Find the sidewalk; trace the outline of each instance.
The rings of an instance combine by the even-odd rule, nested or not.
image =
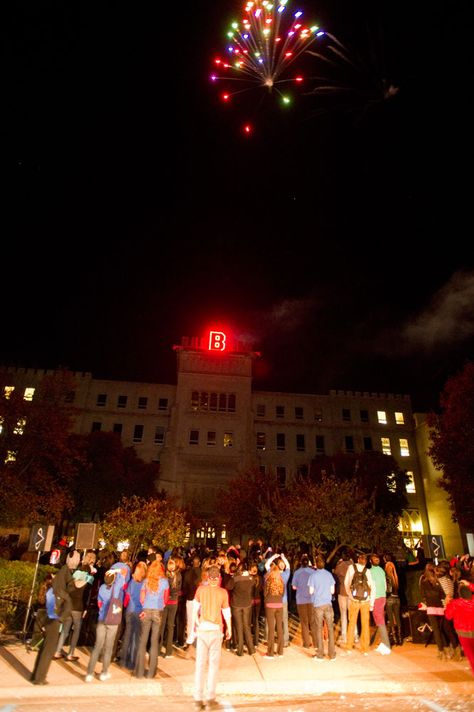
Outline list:
[[[294,696],[354,693],[376,695],[400,694],[417,697],[429,695],[474,696],[474,678],[465,659],[460,662],[438,661],[435,646],[405,642],[402,647],[395,647],[391,655],[382,656],[374,650],[364,657],[356,650],[347,657],[339,647],[335,661],[314,661],[311,651],[292,643],[286,650],[283,657],[272,660],[264,659],[265,646],[261,645],[254,656],[237,657],[234,653],[223,650],[217,693],[221,696],[239,694],[273,696]],[[84,681],[90,650],[86,648],[77,648],[78,662],[52,661],[48,676],[48,686],[34,686],[28,681],[34,665],[36,653],[28,652],[23,644],[15,639],[9,639],[0,646],[0,704],[35,697],[59,697],[66,698],[119,695],[127,696],[146,695],[160,695],[173,697],[192,696],[194,666],[194,647],[185,652],[175,647],[172,659],[160,658],[158,671],[155,680],[137,680],[114,664],[110,666],[111,679],[101,683],[97,677],[91,684]],[[96,673],[100,672],[102,666],[98,663]]]

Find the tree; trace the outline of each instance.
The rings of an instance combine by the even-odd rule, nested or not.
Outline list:
[[[76,453],[77,474],[74,483],[74,498],[77,504],[73,513],[74,518],[87,520],[101,517],[118,506],[122,498],[134,495],[141,497],[157,496],[155,485],[160,467],[155,463],[147,463],[140,459],[133,447],[123,447],[119,436],[111,432],[96,431],[85,436],[74,436],[74,442]]]
[[[46,375],[31,398],[25,398],[25,392],[17,388],[10,390],[7,372],[1,372],[0,378],[0,523],[28,525],[36,521],[59,522],[64,510],[74,505],[70,487],[75,472],[74,457],[70,434],[75,411],[66,403],[68,393],[75,388],[71,372],[60,370],[51,375]]]
[[[173,506],[172,501],[156,498],[146,499],[135,496],[128,498],[124,497],[118,507],[109,513],[101,523],[102,534],[106,542],[114,549],[119,541],[128,541],[130,551],[133,558],[139,549],[152,544],[166,550],[183,544],[186,536],[186,520],[184,514]]]
[[[308,477],[298,477],[295,485],[280,502],[279,510],[273,513],[268,510],[263,513],[268,527],[273,530],[273,538],[290,546],[297,546],[303,541],[312,548],[313,552],[323,552],[329,562],[341,546],[374,550],[386,548],[391,550],[401,544],[401,536],[398,530],[398,516],[379,512],[368,506],[365,494],[359,491],[356,479],[340,479],[334,475],[323,475],[316,481]]]
[[[429,413],[427,421],[431,429],[430,435],[432,443],[428,451],[436,469],[443,472],[438,483],[447,493],[454,520],[458,522],[466,531],[472,531],[474,527],[474,363],[468,361],[462,370],[447,380],[440,397],[441,414]]]
[[[261,536],[267,536],[269,532],[266,528],[261,515],[263,509],[273,511],[280,495],[277,479],[273,472],[263,473],[256,467],[243,472],[229,482],[226,487],[221,487],[217,494],[217,499],[220,515],[226,522],[229,533],[240,538],[244,535]]]

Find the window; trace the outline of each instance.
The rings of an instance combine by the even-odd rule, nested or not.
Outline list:
[[[218,408],[218,394],[216,393],[211,393],[210,396],[210,410],[214,412],[216,412]]]
[[[207,434],[207,445],[210,446],[215,446],[216,444],[216,431],[208,431]]]
[[[295,419],[303,419],[304,415],[303,407],[296,406],[295,409]]]
[[[142,396],[138,398],[138,409],[146,409],[147,407],[148,402],[148,398],[143,396]]]
[[[349,435],[344,437],[345,451],[348,452],[354,452],[354,437]]]
[[[4,389],[4,393],[5,399],[10,399],[11,395],[13,392],[15,388],[14,386],[5,386]]]
[[[91,432],[96,432],[101,431],[102,424],[99,422],[96,421],[92,423]]]
[[[406,476],[407,474],[408,481],[406,484],[406,492],[409,493],[416,493],[416,490],[414,478],[414,473],[411,471],[406,471]]]
[[[342,420],[345,422],[350,422],[351,420],[351,413],[350,409],[344,408],[342,410]]]
[[[227,409],[227,396],[228,395],[220,393],[222,394],[219,394],[219,404],[218,406],[219,412],[225,412]]]
[[[284,418],[285,414],[285,410],[284,406],[280,405],[277,405],[276,408],[276,417],[279,418]]]
[[[265,465],[260,465],[259,468],[259,472],[264,475],[266,472],[266,470]]]
[[[236,395],[234,394],[229,394],[228,399],[228,412],[235,412],[236,410]]]
[[[124,408],[127,406],[127,402],[128,398],[126,395],[119,395],[117,401],[117,407],[120,408]]]
[[[224,435],[223,442],[223,446],[226,447],[232,447],[233,445],[233,433],[229,432],[225,432]]]
[[[163,411],[169,410],[168,409],[168,398],[159,398],[158,403],[158,410]]]
[[[307,477],[308,475],[308,465],[306,464],[302,465],[297,467],[297,475],[300,477]]]
[[[123,427],[122,423],[114,423],[113,428],[113,433],[114,433],[120,436],[122,435]]]
[[[256,413],[257,417],[265,417],[266,411],[266,409],[265,404],[257,404]]]
[[[395,412],[395,421],[397,425],[404,425],[405,421],[404,420],[404,414],[401,412]]]
[[[156,426],[155,429],[154,439],[154,443],[157,444],[161,445],[164,443],[165,433],[165,428],[162,426]]]
[[[367,436],[363,438],[363,446],[365,451],[372,451],[373,449],[372,437],[368,436]]]
[[[75,399],[75,391],[70,391],[66,393],[65,398],[65,402],[68,403],[73,403]]]
[[[386,412],[384,411],[377,411],[377,415],[378,423],[381,424],[387,424],[387,419]]]
[[[400,438],[399,440],[400,450],[400,455],[403,457],[409,457],[410,453],[408,445],[408,440],[404,438]]]
[[[207,392],[201,392],[200,395],[200,400],[199,404],[200,410],[207,410],[209,405],[209,396]]]
[[[0,435],[3,431],[3,427],[4,419],[1,415],[0,417]]]
[[[22,435],[24,431],[24,428],[26,424],[26,419],[24,418],[19,418],[16,425],[13,429],[13,433],[17,435]]]
[[[105,406],[107,401],[107,395],[105,394],[99,394],[97,395],[96,406]]]
[[[197,391],[193,391],[191,395],[191,409],[197,411],[199,407],[199,392]]]
[[[391,450],[390,439],[386,437],[382,437],[381,440],[381,445],[383,454],[387,455],[391,455]]]
[[[324,436],[320,435],[316,435],[316,453],[319,454],[324,454],[325,452],[325,440]]]
[[[266,448],[266,434],[263,432],[257,432],[256,436],[257,450],[265,450]]]
[[[305,435],[303,434],[296,434],[296,447],[297,451],[302,452],[306,451],[305,450]]]
[[[31,387],[27,387],[24,392],[24,396],[23,397],[25,401],[32,401],[34,396],[35,388]]]
[[[282,466],[277,466],[276,471],[278,486],[282,488],[284,488],[286,484],[286,467]]]
[[[199,431],[197,430],[191,430],[190,433],[189,440],[189,444],[192,445],[198,445],[199,443]]]
[[[360,418],[361,422],[366,423],[370,422],[369,421],[369,414],[368,410],[364,409],[361,409],[360,412]]]
[[[276,438],[276,444],[277,450],[285,450],[285,434],[283,433],[277,433]]]
[[[135,425],[133,435],[133,439],[132,437],[133,442],[142,442],[143,439],[144,427],[143,425],[139,424]]]

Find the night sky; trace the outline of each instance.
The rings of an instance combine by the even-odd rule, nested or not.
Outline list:
[[[361,69],[335,68],[345,91],[330,96],[312,93],[317,81],[309,78],[291,110],[282,110],[264,91],[250,92],[231,106],[223,105],[209,79],[216,54],[225,54],[227,27],[244,3],[227,0],[183,0],[182,4],[111,1],[81,4],[37,1],[11,3],[1,10],[2,72],[2,331],[0,364],[52,368],[62,365],[104,378],[174,383],[176,359],[171,347],[185,335],[200,335],[213,323],[224,325],[263,353],[254,377],[254,389],[325,393],[331,388],[411,394],[415,410],[436,408],[444,381],[474,355],[474,273],[470,206],[472,110],[472,29],[467,0],[400,2],[337,0],[288,2],[338,38]],[[319,76],[330,69],[306,55],[300,63]],[[379,88],[381,79],[399,91],[387,100]],[[244,119],[253,122],[251,137],[240,131]]]

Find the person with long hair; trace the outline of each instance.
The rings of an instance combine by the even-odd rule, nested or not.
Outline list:
[[[142,610],[139,615],[140,621],[140,635],[134,676],[141,679],[145,674],[146,654],[149,638],[150,642],[148,668],[145,676],[150,679],[155,676],[158,664],[158,643],[163,611],[167,602],[169,594],[169,583],[162,563],[155,560],[149,566],[140,594],[140,600],[142,604]]]
[[[438,649],[438,658],[442,660],[446,660],[448,651],[449,637],[450,632],[445,625],[444,608],[444,603],[445,593],[438,579],[436,571],[436,567],[434,563],[428,562],[420,579],[420,589],[422,604],[425,606],[429,624],[433,632],[434,639]],[[452,648],[456,647],[455,643]]]
[[[398,574],[391,554],[385,553],[383,557],[385,564],[384,566],[386,578],[386,605],[387,627],[389,636],[392,645],[397,645],[401,646],[403,641],[401,617],[401,610],[399,592],[399,583]]]
[[[264,657],[269,660],[274,658],[275,631],[276,628],[277,657],[283,655],[284,642],[283,621],[283,597],[285,585],[280,574],[280,568],[276,559],[270,564],[270,569],[264,580],[264,596],[265,616],[267,624],[267,651]]]
[[[160,653],[164,644],[165,648],[165,658],[172,658],[173,646],[174,628],[178,605],[179,597],[181,593],[182,580],[182,576],[178,560],[173,556],[169,556],[166,567],[166,574],[169,584],[169,597],[163,612],[159,640],[159,648]]]

